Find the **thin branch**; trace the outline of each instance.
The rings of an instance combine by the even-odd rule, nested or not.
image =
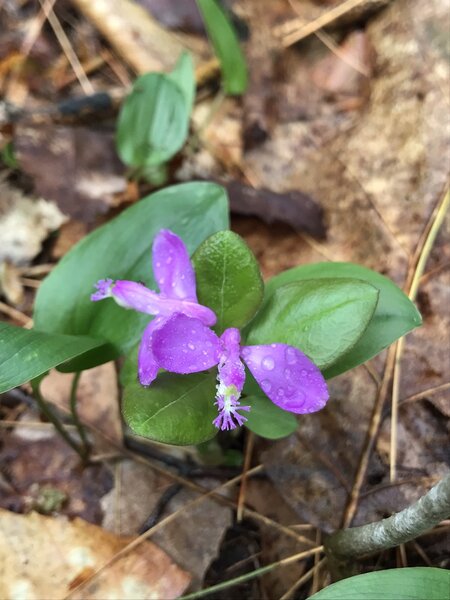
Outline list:
[[[325,543],[326,551],[332,559],[340,561],[350,561],[356,558],[394,547],[412,540],[450,516],[450,475],[447,475],[426,494],[415,503],[390,517],[377,522],[358,527],[341,530],[329,536]]]

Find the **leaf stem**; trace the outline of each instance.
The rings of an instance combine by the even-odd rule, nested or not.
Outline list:
[[[73,421],[76,428],[79,434],[82,444],[83,460],[87,460],[89,456],[90,452],[90,445],[87,437],[85,428],[82,423],[79,417],[77,407],[77,391],[80,378],[82,372],[80,371],[74,374],[74,376],[71,387],[70,398],[70,409]]]
[[[32,382],[32,386],[35,399],[41,412],[50,423],[54,426],[56,430],[65,441],[80,457],[84,461],[86,457],[84,451],[71,437],[58,417],[47,402],[43,397],[40,391],[40,381],[38,382]]]
[[[350,528],[337,531],[325,540],[325,549],[330,560],[341,567],[349,564],[356,558],[394,547],[414,539],[427,530],[432,528],[450,516],[450,475],[447,475],[428,492],[412,505],[386,519],[358,527]],[[343,573],[345,569],[334,570]]]

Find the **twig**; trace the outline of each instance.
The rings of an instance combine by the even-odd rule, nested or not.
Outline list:
[[[324,543],[328,557],[335,561],[350,561],[356,558],[391,548],[410,541],[439,524],[444,519],[450,517],[450,475],[447,475],[426,494],[410,506],[386,519],[358,527],[340,530],[328,537]]]
[[[298,26],[299,20],[297,19],[292,21],[291,25],[297,26],[295,30],[291,31],[283,36],[281,42],[284,47],[288,47],[323,28],[359,5],[367,1],[365,0],[345,0],[345,1],[325,13],[309,23],[305,24],[300,19],[300,26]],[[286,24],[277,30],[282,35],[286,28]]]
[[[430,388],[409,396],[399,401],[398,405],[400,406],[406,403],[414,402],[428,397],[437,393],[445,390],[450,389],[450,382]]]
[[[215,585],[209,588],[180,597],[179,600],[195,600],[216,592],[223,590],[256,578],[272,571],[277,568],[286,566],[297,561],[318,553],[322,552],[324,546],[319,546],[319,547],[303,552],[297,554],[275,562],[271,564],[235,578]]]
[[[450,204],[450,192],[447,188],[441,199],[436,207],[425,231],[426,235],[423,244],[419,244],[417,253],[418,257],[409,286],[408,296],[412,302],[416,300],[421,278],[424,272],[427,261]],[[393,376],[391,415],[390,461],[390,478],[392,482],[396,477],[397,449],[397,438],[398,410],[400,391],[401,369],[401,363],[405,342],[404,336],[398,342],[396,348]]]
[[[29,326],[32,321],[32,319],[23,313],[5,303],[0,300],[0,312],[4,313],[9,317],[21,323],[25,326]]]
[[[300,577],[280,598],[279,600],[287,600],[304,584],[312,578],[315,574],[326,562],[326,557],[317,562],[316,560],[319,555],[320,554],[316,554],[315,557],[315,565],[309,570]]]
[[[83,91],[86,95],[93,94],[95,91],[82,66],[65,32],[53,10],[53,1],[49,2],[46,0],[39,0],[43,11],[54,32],[57,39],[73,70],[80,84]]]
[[[245,504],[245,498],[247,483],[247,473],[250,467],[254,443],[254,434],[248,430],[244,458],[241,483],[238,497],[237,510],[237,522],[242,521],[244,508]]]

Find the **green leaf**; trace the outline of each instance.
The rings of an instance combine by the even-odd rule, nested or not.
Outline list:
[[[225,92],[231,95],[240,95],[247,89],[248,77],[246,62],[233,26],[225,12],[216,0],[197,0],[198,6],[202,14],[207,32],[221,66]]]
[[[444,569],[423,567],[415,567],[411,568],[401,568],[363,574],[348,578],[331,585],[311,596],[309,600],[439,600],[450,600],[450,572]]]
[[[51,369],[72,358],[96,347],[102,345],[101,341],[85,337],[79,337],[63,335],[51,334],[25,329],[0,322],[0,393],[7,391],[39,376]]]
[[[324,373],[327,379],[333,377],[367,361],[402,336],[416,327],[421,325],[421,317],[415,306],[403,292],[389,279],[365,267],[349,263],[328,262],[297,267],[286,271],[274,277],[267,283],[264,302],[268,302],[271,296],[279,287],[292,282],[306,279],[335,277],[336,278],[356,278],[372,285],[379,290],[379,299],[374,315],[365,332],[355,345],[348,352],[342,356]]]
[[[186,52],[183,52],[177,62],[172,72],[166,76],[179,87],[183,94],[185,99],[187,111],[189,115],[191,114],[195,97],[196,87],[194,66],[192,58],[190,54]]]
[[[188,132],[190,112],[184,89],[182,90],[169,76],[158,73],[150,73],[141,76],[135,82],[131,92],[123,104],[119,116],[117,125],[116,144],[118,153],[123,162],[129,166],[137,168],[158,165],[167,161],[179,151],[185,142]]]
[[[154,236],[163,228],[171,229],[181,237],[191,253],[205,239],[214,233],[228,227],[228,205],[225,190],[218,185],[204,182],[196,182],[170,187],[149,196],[126,210],[113,220],[92,232],[74,247],[60,262],[39,288],[35,304],[34,320],[36,329],[50,333],[73,335],[84,335],[109,341],[115,346],[115,357],[127,352],[140,338],[142,331],[149,320],[149,316],[121,308],[110,299],[95,303],[90,301],[90,295],[97,280],[107,278],[141,281],[151,288],[157,288],[152,274],[151,247]],[[111,360],[114,356],[91,353],[83,364],[78,363],[74,369],[87,368]]]
[[[248,328],[247,344],[285,343],[299,348],[321,369],[329,366],[355,345],[368,325],[376,307],[379,291],[369,284],[355,279],[309,279],[281,286],[272,293]]]
[[[291,413],[283,410],[275,405],[265,396],[250,396],[243,399],[241,404],[251,406],[250,412],[241,412],[247,419],[245,426],[253,432],[262,437],[270,439],[278,439],[291,435],[297,428],[298,424],[295,416]]]
[[[130,428],[137,434],[162,443],[178,445],[189,445],[203,443],[216,435],[217,430],[211,421],[218,415],[214,403],[216,384],[216,372],[185,375],[177,375],[166,373],[161,373],[149,388],[144,388],[135,380],[128,377],[123,396],[123,415]]]
[[[263,298],[264,286],[257,261],[245,242],[236,234],[230,231],[221,231],[207,239],[197,250],[193,256],[193,260],[196,272],[197,290],[199,302],[211,308],[217,315],[216,331],[221,332],[228,327],[242,328],[253,317],[261,303]]]

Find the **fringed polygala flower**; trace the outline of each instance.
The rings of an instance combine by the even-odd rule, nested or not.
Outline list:
[[[245,381],[245,371],[244,362],[264,392],[274,404],[287,411],[300,414],[318,411],[324,407],[328,399],[327,385],[318,367],[297,348],[281,343],[265,345],[241,346],[239,329],[229,328],[219,337],[200,320],[186,315],[176,314],[171,317],[153,335],[152,344],[154,356],[161,367],[171,372],[185,374],[202,371],[218,365],[218,380],[216,402],[219,414],[213,422],[216,427],[224,430],[233,429],[247,420],[239,411],[249,411],[250,407],[241,405],[239,401]]]
[[[155,238],[153,244],[153,272],[160,290],[159,294],[147,288],[143,284],[131,281],[106,279],[98,281],[96,285],[97,291],[91,295],[91,301],[97,301],[111,297],[122,307],[155,316],[145,329],[143,333],[138,356],[138,375],[141,385],[148,386],[154,380],[160,367],[152,351],[152,339],[156,331],[163,326],[172,315],[179,314],[194,318],[202,327],[214,325],[216,321],[215,312],[197,302],[195,275],[185,244],[177,235],[168,230],[161,230]]]

